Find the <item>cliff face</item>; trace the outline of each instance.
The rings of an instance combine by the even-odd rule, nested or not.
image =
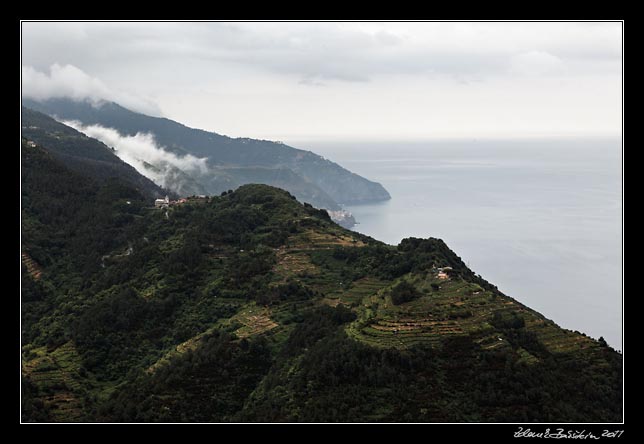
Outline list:
[[[323,211],[299,203],[289,192],[264,185],[246,185],[220,196],[190,200],[166,209],[154,209],[152,201],[122,179],[103,182],[65,167],[46,147],[22,145],[22,250],[40,271],[36,280],[25,264],[22,275],[23,421],[184,422],[188,421],[441,422],[618,422],[622,420],[622,356],[603,343],[563,328],[499,291],[475,273],[440,239],[406,239],[394,247],[340,227]]]

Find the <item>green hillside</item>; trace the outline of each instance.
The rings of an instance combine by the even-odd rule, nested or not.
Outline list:
[[[271,422],[618,422],[622,420],[622,356],[604,343],[565,329],[504,294],[473,272],[441,239],[406,239],[394,247],[335,225],[325,212],[299,203],[289,192],[264,185],[245,185],[230,193],[160,209],[138,190],[117,180],[101,181],[73,171],[42,147],[22,144],[22,421],[83,422]]]
[[[153,117],[130,111],[115,103],[104,103],[98,106],[87,102],[64,99],[54,99],[39,101],[23,98],[23,104],[30,108],[60,119],[79,121],[87,125],[96,124],[117,130],[120,134],[133,136],[139,133],[152,133],[160,146],[180,156],[190,154],[199,158],[207,158],[211,171],[201,174],[193,174],[193,179],[199,181],[209,194],[214,194],[249,183],[262,183],[286,189],[303,202],[308,202],[317,207],[332,210],[340,210],[339,204],[351,204],[387,200],[391,197],[381,184],[366,179],[310,151],[294,148],[279,142],[246,138],[233,138],[214,133],[187,127],[170,119]]]
[[[116,178],[133,186],[149,197],[159,197],[169,192],[162,189],[147,178],[138,173],[134,168],[117,157],[113,150],[104,144],[60,123],[46,115],[28,108],[22,107],[21,122],[21,138],[44,147],[68,168],[89,176],[100,182]]]

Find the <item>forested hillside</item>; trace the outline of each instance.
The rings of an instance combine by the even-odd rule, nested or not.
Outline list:
[[[121,160],[110,147],[75,130],[58,122],[52,118],[39,112],[23,107],[21,116],[22,130],[22,138],[31,143],[44,147],[68,168],[92,178],[99,182],[104,182],[110,179],[119,178],[122,182],[129,183],[149,197],[159,197],[169,192],[154,184],[150,179],[141,175],[130,165]]]
[[[407,239],[393,247],[337,226],[325,212],[300,203],[288,192],[265,185],[245,185],[235,191],[158,209],[150,197],[119,179],[103,180],[72,170],[42,146],[32,146],[25,140],[22,145],[22,421],[196,422],[262,421],[377,422],[617,422],[622,420],[622,356],[604,343],[564,329],[503,293],[475,273],[440,239]]]
[[[256,183],[267,184],[288,190],[302,202],[307,202],[317,207],[332,210],[340,210],[340,204],[349,204],[380,201],[390,199],[390,195],[381,184],[369,180],[347,170],[341,166],[310,151],[294,148],[280,142],[247,138],[233,138],[215,133],[189,127],[166,118],[152,117],[131,111],[115,103],[96,104],[66,99],[54,99],[39,101],[23,98],[23,105],[54,117],[59,120],[74,120],[86,125],[98,125],[116,130],[123,136],[134,136],[139,133],[152,134],[160,147],[179,156],[190,155],[208,160],[208,172],[192,173],[192,179],[197,181],[207,194],[217,194],[244,184]],[[174,185],[184,185],[175,181]],[[175,191],[180,192],[178,186]]]

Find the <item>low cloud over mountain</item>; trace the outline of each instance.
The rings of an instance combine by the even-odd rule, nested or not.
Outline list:
[[[116,101],[131,109],[151,115],[160,116],[161,112],[158,106],[150,101],[134,95],[111,89],[99,79],[91,76],[75,66],[71,65],[60,65],[56,63],[49,67],[49,73],[41,72],[30,66],[22,66],[22,96],[40,101],[53,98],[69,98],[77,101],[86,100],[97,106],[106,101]]]
[[[140,173],[153,181],[160,186],[172,189],[172,190],[180,193],[181,189],[174,189],[176,169],[180,170],[186,173],[208,174],[207,159],[189,155],[179,156],[166,150],[157,144],[154,135],[147,133],[137,133],[133,136],[121,135],[117,130],[99,125],[85,125],[77,121],[62,121],[67,125],[91,137],[99,140],[114,149],[117,155],[124,161],[131,165]]]

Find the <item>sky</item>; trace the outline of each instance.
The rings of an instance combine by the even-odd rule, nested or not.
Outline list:
[[[40,99],[52,97],[114,101],[132,110],[172,119],[190,126],[230,136],[285,141],[403,141],[448,138],[620,137],[622,129],[622,22],[22,22],[22,96]]]

